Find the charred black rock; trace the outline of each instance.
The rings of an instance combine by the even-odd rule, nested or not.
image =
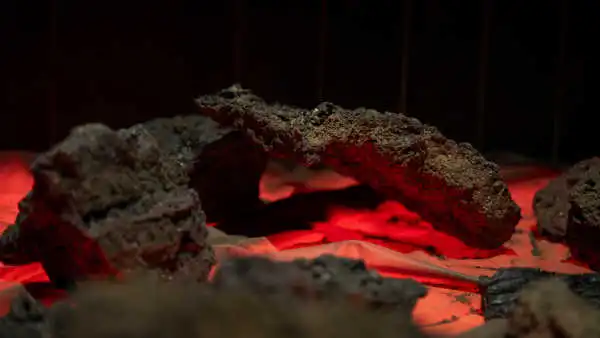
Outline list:
[[[330,103],[324,103],[310,110],[276,104],[268,104],[249,91],[238,86],[233,86],[216,94],[198,98],[197,103],[201,113],[214,119],[221,124],[239,128],[274,157],[292,159],[305,166],[324,164],[342,174],[350,176],[392,198],[397,199],[429,220],[437,227],[456,235],[469,244],[478,247],[498,247],[510,238],[520,218],[520,209],[512,199],[505,183],[501,180],[497,165],[486,160],[469,144],[459,144],[446,138],[436,129],[404,115],[361,108],[354,110],[347,110]]]
[[[538,222],[541,233],[556,241],[565,241],[569,247],[574,258],[587,263],[595,270],[600,269],[600,248],[597,240],[600,236],[600,158],[596,157],[579,162],[562,175],[549,182],[547,186],[539,190],[536,194],[533,202],[533,206]]]
[[[0,318],[0,338],[44,338],[48,337],[47,333],[48,329],[47,322],[47,311],[45,307],[38,302],[29,294],[23,290],[13,299],[8,313],[4,317]]]
[[[482,306],[484,314],[486,320],[497,318],[505,318],[512,312],[521,293],[529,283],[552,278],[564,282],[573,293],[585,299],[596,308],[600,309],[600,274],[583,274],[573,275],[553,273],[531,268],[501,268],[490,278],[484,278],[482,281],[483,288],[482,301]]]
[[[238,258],[225,262],[218,268],[213,280],[214,286],[219,289],[231,290],[246,289],[254,293],[264,295],[274,295],[297,296],[305,298],[345,301],[349,299],[362,303],[370,307],[387,309],[396,308],[411,311],[419,299],[426,296],[427,290],[423,285],[411,279],[401,279],[383,278],[377,272],[367,269],[363,261],[337,257],[330,255],[324,255],[312,260],[300,259],[289,262],[279,262],[261,257],[254,257]]]

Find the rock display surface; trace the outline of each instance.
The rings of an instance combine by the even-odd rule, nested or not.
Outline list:
[[[469,144],[455,142],[446,138],[436,129],[404,115],[361,108],[354,110],[344,109],[330,103],[323,103],[313,109],[303,109],[277,104],[269,104],[248,90],[235,85],[214,95],[202,96],[196,100],[201,113],[212,118],[223,125],[238,128],[266,150],[271,156],[292,159],[305,166],[320,164],[327,165],[341,174],[353,177],[362,183],[372,187],[418,212],[437,227],[457,236],[474,247],[498,247],[510,238],[520,218],[520,209],[512,199],[506,185],[500,178],[498,166],[486,160]]]

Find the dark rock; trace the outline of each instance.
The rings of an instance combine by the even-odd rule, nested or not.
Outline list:
[[[257,257],[231,259],[216,274],[213,284],[188,283],[180,281],[165,281],[150,273],[129,276],[119,281],[96,281],[83,283],[66,298],[45,309],[25,293],[14,302],[9,314],[0,320],[0,338],[3,328],[9,328],[14,332],[26,332],[31,335],[11,335],[5,337],[49,338],[110,337],[246,337],[250,336],[265,337],[362,337],[367,334],[377,337],[425,337],[412,321],[412,311],[417,300],[426,295],[426,289],[416,281],[383,278],[368,270],[362,261],[322,255],[314,260],[301,260],[285,263]]]
[[[357,338],[367,336],[377,338],[409,338],[426,337],[413,322],[410,311],[396,311],[390,312],[374,311],[358,306],[349,306],[348,302],[318,302],[292,297],[265,297],[245,289],[215,289],[204,285],[185,283],[157,283],[150,280],[139,280],[126,283],[102,283],[89,287],[83,286],[72,295],[68,303],[57,304],[49,310],[50,328],[54,338],[105,338],[109,337],[130,338],[138,337],[153,338],[183,338],[196,337],[229,338],[261,337],[270,338],[290,337],[305,338]]]
[[[48,334],[47,309],[30,296],[27,292],[22,291],[12,301],[9,311],[4,317],[0,318],[0,338],[52,338]]]
[[[68,286],[75,277],[112,274],[118,270],[144,266],[165,270],[170,277],[183,273],[205,277],[212,260],[205,241],[206,231],[204,227],[206,212],[210,221],[216,221],[259,205],[259,181],[266,164],[266,154],[238,131],[221,127],[211,119],[201,116],[187,116],[157,119],[119,131],[113,131],[101,125],[90,125],[77,128],[67,139],[47,153],[40,156],[32,165],[35,182],[34,190],[20,203],[16,226],[9,227],[0,239],[0,260],[12,264],[24,264],[40,260],[55,283]]]
[[[530,283],[550,279],[557,279],[564,283],[575,294],[585,299],[596,308],[600,309],[600,275],[595,273],[571,275],[548,272],[532,268],[501,268],[491,278],[482,278],[482,307],[485,319],[488,320],[496,318],[506,318],[514,309],[521,293]]]
[[[259,182],[266,167],[267,159],[266,153],[243,134],[230,128],[222,127],[208,117],[190,115],[192,116],[156,119],[142,124],[156,139],[160,148],[165,152],[167,157],[179,163],[186,168],[191,180],[190,186],[196,190],[200,198],[208,222],[217,222],[237,214],[242,214],[262,205],[259,198]]]
[[[324,103],[310,110],[275,104],[268,104],[250,92],[237,86],[233,86],[214,95],[200,97],[197,102],[201,112],[224,125],[240,128],[274,157],[292,159],[306,166],[325,164],[340,173],[354,178],[401,202],[419,213],[439,228],[456,235],[469,244],[478,247],[498,247],[510,238],[520,218],[520,210],[511,197],[506,185],[500,178],[497,165],[486,160],[469,144],[459,144],[446,138],[436,129],[404,115],[361,108],[354,110],[343,109],[330,103]]]
[[[506,327],[507,331],[505,337],[535,338],[542,337],[553,338],[576,337],[580,338],[589,337],[600,337],[600,311],[583,298],[578,296],[562,281],[554,279],[535,282],[527,286],[520,295],[516,305],[508,318]]]
[[[111,276],[130,270],[145,269],[157,270],[168,279],[182,279],[205,280],[214,261],[212,249],[205,242],[206,233],[205,218],[197,193],[188,187],[189,179],[185,166],[169,157],[160,147],[156,139],[141,124],[118,132],[99,124],[90,124],[75,128],[66,139],[35,160],[31,168],[34,179],[34,188],[21,203],[17,224],[12,226],[0,242],[0,259],[7,264],[21,264],[40,260],[51,281],[60,286],[68,286],[80,279]]]
[[[377,272],[367,269],[363,261],[337,257],[330,255],[324,255],[312,260],[300,259],[289,262],[280,262],[261,257],[245,257],[232,259],[223,263],[217,270],[213,279],[215,287],[222,290],[233,290],[246,289],[256,294],[285,296],[294,295],[302,298],[344,301],[349,299],[355,302],[360,302],[370,307],[392,309],[412,310],[419,299],[426,296],[427,290],[423,285],[411,279],[401,279],[383,278]]]
[[[589,264],[594,269],[600,269],[600,248],[597,240],[600,236],[600,158],[596,157],[582,161],[576,164],[560,176],[550,181],[548,185],[538,191],[534,197],[533,206],[541,233],[556,241],[565,241],[571,250],[572,257]]]

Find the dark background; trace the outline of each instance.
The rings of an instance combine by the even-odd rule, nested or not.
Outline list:
[[[0,9],[0,149],[42,150],[64,137],[74,125],[86,122],[102,122],[114,127],[123,127],[154,117],[194,113],[193,98],[239,82],[268,99],[309,107],[324,99],[348,107],[365,106],[382,110],[403,111],[439,128],[449,137],[474,143],[481,151],[506,150],[548,161],[570,162],[598,154],[596,128],[592,119],[598,111],[597,100],[591,101],[592,63],[597,57],[600,0],[533,0],[387,0],[282,0],[160,1],[143,3],[134,1],[41,1],[3,0]]]

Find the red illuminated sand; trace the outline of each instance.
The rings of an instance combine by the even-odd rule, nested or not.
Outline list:
[[[421,301],[414,312],[417,320],[432,332],[457,333],[481,324],[484,320],[476,313],[480,303],[480,296],[471,292],[475,290],[474,279],[482,275],[491,275],[497,267],[520,266],[538,267],[548,270],[570,273],[587,272],[586,268],[565,261],[569,252],[564,246],[543,241],[537,241],[534,249],[529,231],[535,224],[531,204],[533,194],[549,180],[547,171],[529,169],[525,171],[521,168],[518,176],[529,175],[527,179],[509,179],[509,187],[513,197],[523,210],[523,218],[518,227],[518,231],[503,249],[495,250],[483,250],[471,248],[452,236],[436,231],[416,214],[409,211],[397,202],[389,201],[383,203],[374,211],[361,211],[339,208],[330,209],[328,222],[313,223],[313,230],[286,232],[264,238],[249,240],[237,246],[216,246],[217,257],[233,255],[262,253],[282,260],[300,257],[313,257],[326,253],[364,259],[370,267],[390,276],[414,278],[431,286],[430,295]],[[264,176],[261,185],[261,199],[273,202],[299,192],[345,188],[357,184],[353,180],[329,171],[310,172],[302,167],[290,172],[279,166],[272,165]],[[16,153],[0,153],[0,231],[16,217],[17,203],[30,189],[32,182],[26,163],[27,159]],[[48,281],[40,265],[33,264],[25,267],[0,267],[0,312],[6,309],[9,292],[15,284]]]

